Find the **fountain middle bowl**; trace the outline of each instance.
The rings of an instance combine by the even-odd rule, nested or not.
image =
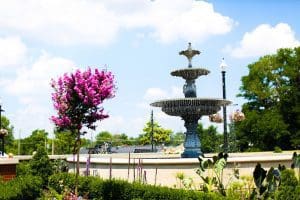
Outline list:
[[[217,112],[221,109],[221,106],[223,106],[231,104],[231,101],[223,99],[209,98],[180,98],[176,99],[168,99],[157,101],[149,105],[156,107],[161,107],[163,112],[164,112],[169,115],[174,116],[198,115],[200,116],[213,114]]]

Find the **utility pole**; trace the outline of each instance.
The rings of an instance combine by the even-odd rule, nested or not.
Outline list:
[[[153,110],[151,110],[151,149],[153,153],[154,151],[154,145],[153,147],[154,143],[153,145],[154,141],[154,139],[153,136],[154,136],[153,133],[154,135],[153,128],[154,124],[153,119]]]

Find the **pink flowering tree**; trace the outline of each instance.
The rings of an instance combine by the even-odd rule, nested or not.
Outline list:
[[[75,139],[74,154],[77,153],[76,182],[76,194],[77,190],[79,169],[79,152],[81,144],[81,137],[85,132],[81,131],[84,126],[90,129],[96,129],[95,122],[102,120],[108,117],[108,115],[104,113],[103,107],[101,106],[104,100],[114,97],[115,89],[114,77],[111,72],[95,70],[93,71],[89,68],[85,71],[77,70],[75,73],[65,74],[57,80],[52,80],[51,85],[54,90],[52,94],[52,98],[55,110],[57,111],[57,115],[51,117],[51,119],[59,130],[70,130]]]

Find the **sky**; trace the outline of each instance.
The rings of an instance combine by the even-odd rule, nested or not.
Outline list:
[[[111,71],[115,75],[117,89],[115,98],[105,101],[103,107],[110,117],[98,123],[97,129],[88,133],[87,137],[93,137],[101,131],[108,131],[114,134],[121,133],[136,137],[141,133],[146,122],[150,120],[151,109],[154,113],[154,119],[163,127],[177,132],[185,130],[181,118],[168,116],[158,108],[153,108],[148,104],[162,99],[183,97],[182,88],[184,80],[170,75],[171,71],[187,67],[188,63],[186,58],[177,53],[187,48],[188,42],[192,43],[193,48],[201,51],[200,55],[193,58],[193,67],[206,68],[211,73],[197,79],[197,95],[201,98],[222,98],[222,83],[220,65],[223,56],[228,66],[226,70],[226,87],[227,99],[233,102],[227,109],[229,113],[241,107],[245,99],[236,96],[239,92],[242,77],[248,74],[247,65],[256,61],[263,55],[276,53],[277,48],[295,47],[300,45],[300,11],[300,1],[294,0],[278,1],[244,0],[246,1],[222,0],[201,1],[197,0],[50,0],[3,0],[0,9],[0,96],[5,115],[13,126],[15,139],[29,136],[33,130],[44,129],[53,137],[53,124],[48,118],[56,114],[52,104],[50,81],[66,73],[70,73],[77,69],[97,68]],[[207,117],[203,116],[201,121],[205,126],[216,125],[209,122]],[[222,132],[220,124],[217,129]]]

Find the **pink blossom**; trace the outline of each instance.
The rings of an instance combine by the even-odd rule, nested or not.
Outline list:
[[[75,73],[67,74],[66,73],[56,81],[51,79],[51,86],[54,90],[52,97],[54,107],[57,112],[57,116],[52,116],[51,119],[55,125],[61,128],[79,129],[83,126],[90,128],[95,128],[94,123],[98,120],[106,119],[109,116],[103,113],[103,108],[99,105],[103,104],[103,100],[114,97],[115,89],[114,77],[111,72],[95,70],[93,71],[89,68],[85,71],[81,72],[80,70],[76,70]]]

